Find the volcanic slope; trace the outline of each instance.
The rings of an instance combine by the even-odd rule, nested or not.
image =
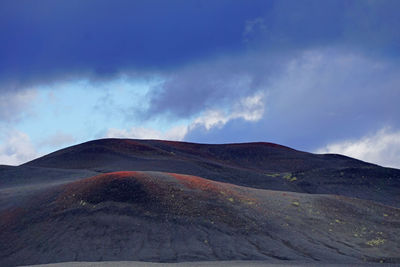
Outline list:
[[[2,211],[0,215],[0,240],[8,240],[0,243],[0,266],[6,266],[74,261],[117,261],[131,260],[161,262],[171,262],[213,260],[259,260],[292,262],[347,263],[380,262],[400,263],[400,210],[370,201],[331,195],[316,195],[265,190],[243,187],[183,174],[155,172],[131,172],[127,171],[103,174],[61,185],[56,185],[38,193],[28,201]]]
[[[118,171],[156,171],[180,173],[199,176],[217,181],[226,182],[238,185],[256,188],[316,194],[335,194],[377,201],[387,205],[400,207],[400,170],[382,167],[340,155],[332,154],[315,154],[299,151],[280,145],[269,143],[250,143],[214,145],[154,140],[112,139],[100,139],[69,147],[24,164],[21,168],[26,167],[79,170],[103,173]],[[0,179],[3,178],[0,172]]]

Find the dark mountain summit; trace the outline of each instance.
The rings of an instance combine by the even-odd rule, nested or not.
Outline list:
[[[400,170],[385,168],[340,155],[316,155],[269,143],[255,143],[212,145],[152,140],[104,139],[85,143],[60,150],[17,167],[0,166],[0,240],[8,240],[0,243],[0,266],[8,266],[73,261],[116,261],[131,260],[165,262],[216,260],[264,260],[268,262],[342,263],[385,262],[400,263],[400,200]]]
[[[108,139],[100,139],[63,149],[27,163],[25,165],[30,166],[75,169],[100,169],[136,168],[138,164],[157,168],[167,168],[169,161],[197,164],[209,162],[217,166],[239,168],[250,170],[286,172],[305,171],[318,168],[341,167],[357,167],[371,165],[348,157],[337,155],[318,155],[299,151],[280,145],[269,143],[250,143],[232,144],[212,145],[181,142],[154,140]],[[160,162],[155,166],[149,165],[155,161]]]

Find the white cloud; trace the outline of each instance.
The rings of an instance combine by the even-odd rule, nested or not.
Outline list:
[[[358,140],[348,140],[327,145],[327,146],[316,151],[318,153],[336,153],[345,155],[373,163],[388,167],[400,168],[400,131],[392,131],[388,128],[385,128],[372,135],[366,136]]]
[[[1,139],[2,137],[6,141],[0,144],[0,164],[13,165],[18,165],[33,159],[38,156],[38,154],[35,149],[28,135],[25,133],[15,130],[8,130],[2,133]]]
[[[231,110],[227,112],[222,110],[215,109],[206,111],[203,115],[196,118],[193,122],[189,127],[190,130],[196,127],[201,126],[208,130],[214,127],[221,127],[231,120],[240,118],[249,121],[257,121],[261,119],[264,113],[264,95],[261,91],[251,96],[245,97],[235,104]]]
[[[33,101],[37,96],[37,91],[33,89],[29,90],[26,90],[14,92],[15,91],[8,91],[0,93],[0,121],[12,121],[20,119],[21,116],[29,111],[28,107],[30,106]]]
[[[201,115],[197,117],[190,123],[186,125],[175,126],[164,132],[150,128],[142,127],[133,127],[129,130],[112,128],[108,129],[105,137],[112,138],[127,138],[150,139],[162,139],[179,141],[183,140],[188,132],[198,127],[204,127],[207,131],[215,127],[221,127],[231,120],[236,119],[243,119],[247,121],[257,121],[261,119],[264,113],[264,94],[260,92],[253,95],[243,98],[228,111],[217,109],[211,109],[206,111]]]

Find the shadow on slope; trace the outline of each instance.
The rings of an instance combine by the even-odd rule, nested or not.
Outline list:
[[[198,177],[173,173],[147,172],[115,172],[88,178],[53,188],[36,195],[32,200],[17,208],[9,209],[0,213],[0,240],[9,240],[0,244],[0,264],[4,266],[71,261],[94,261],[131,260],[165,262],[173,262],[207,260],[271,260],[317,262],[392,262],[399,263],[400,237],[400,210],[369,201],[329,195],[314,195],[254,189],[212,181]]]

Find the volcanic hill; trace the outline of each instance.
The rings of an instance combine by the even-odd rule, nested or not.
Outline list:
[[[215,145],[153,140],[111,139],[101,139],[66,148],[27,163],[21,167],[34,167],[104,173],[119,171],[154,171],[180,173],[199,176],[207,179],[255,188],[316,194],[335,194],[377,201],[389,205],[400,207],[400,170],[382,167],[344,156],[335,154],[314,154],[295,150],[284,146],[265,142]]]
[[[101,139],[60,150],[17,167],[0,166],[0,240],[8,240],[0,243],[0,266],[9,266],[74,261],[141,261],[166,262],[232,260],[264,260],[268,262],[302,263],[348,263],[383,262],[400,263],[400,170],[382,167],[339,155],[316,155],[269,143],[256,143],[212,145],[153,140]]]

